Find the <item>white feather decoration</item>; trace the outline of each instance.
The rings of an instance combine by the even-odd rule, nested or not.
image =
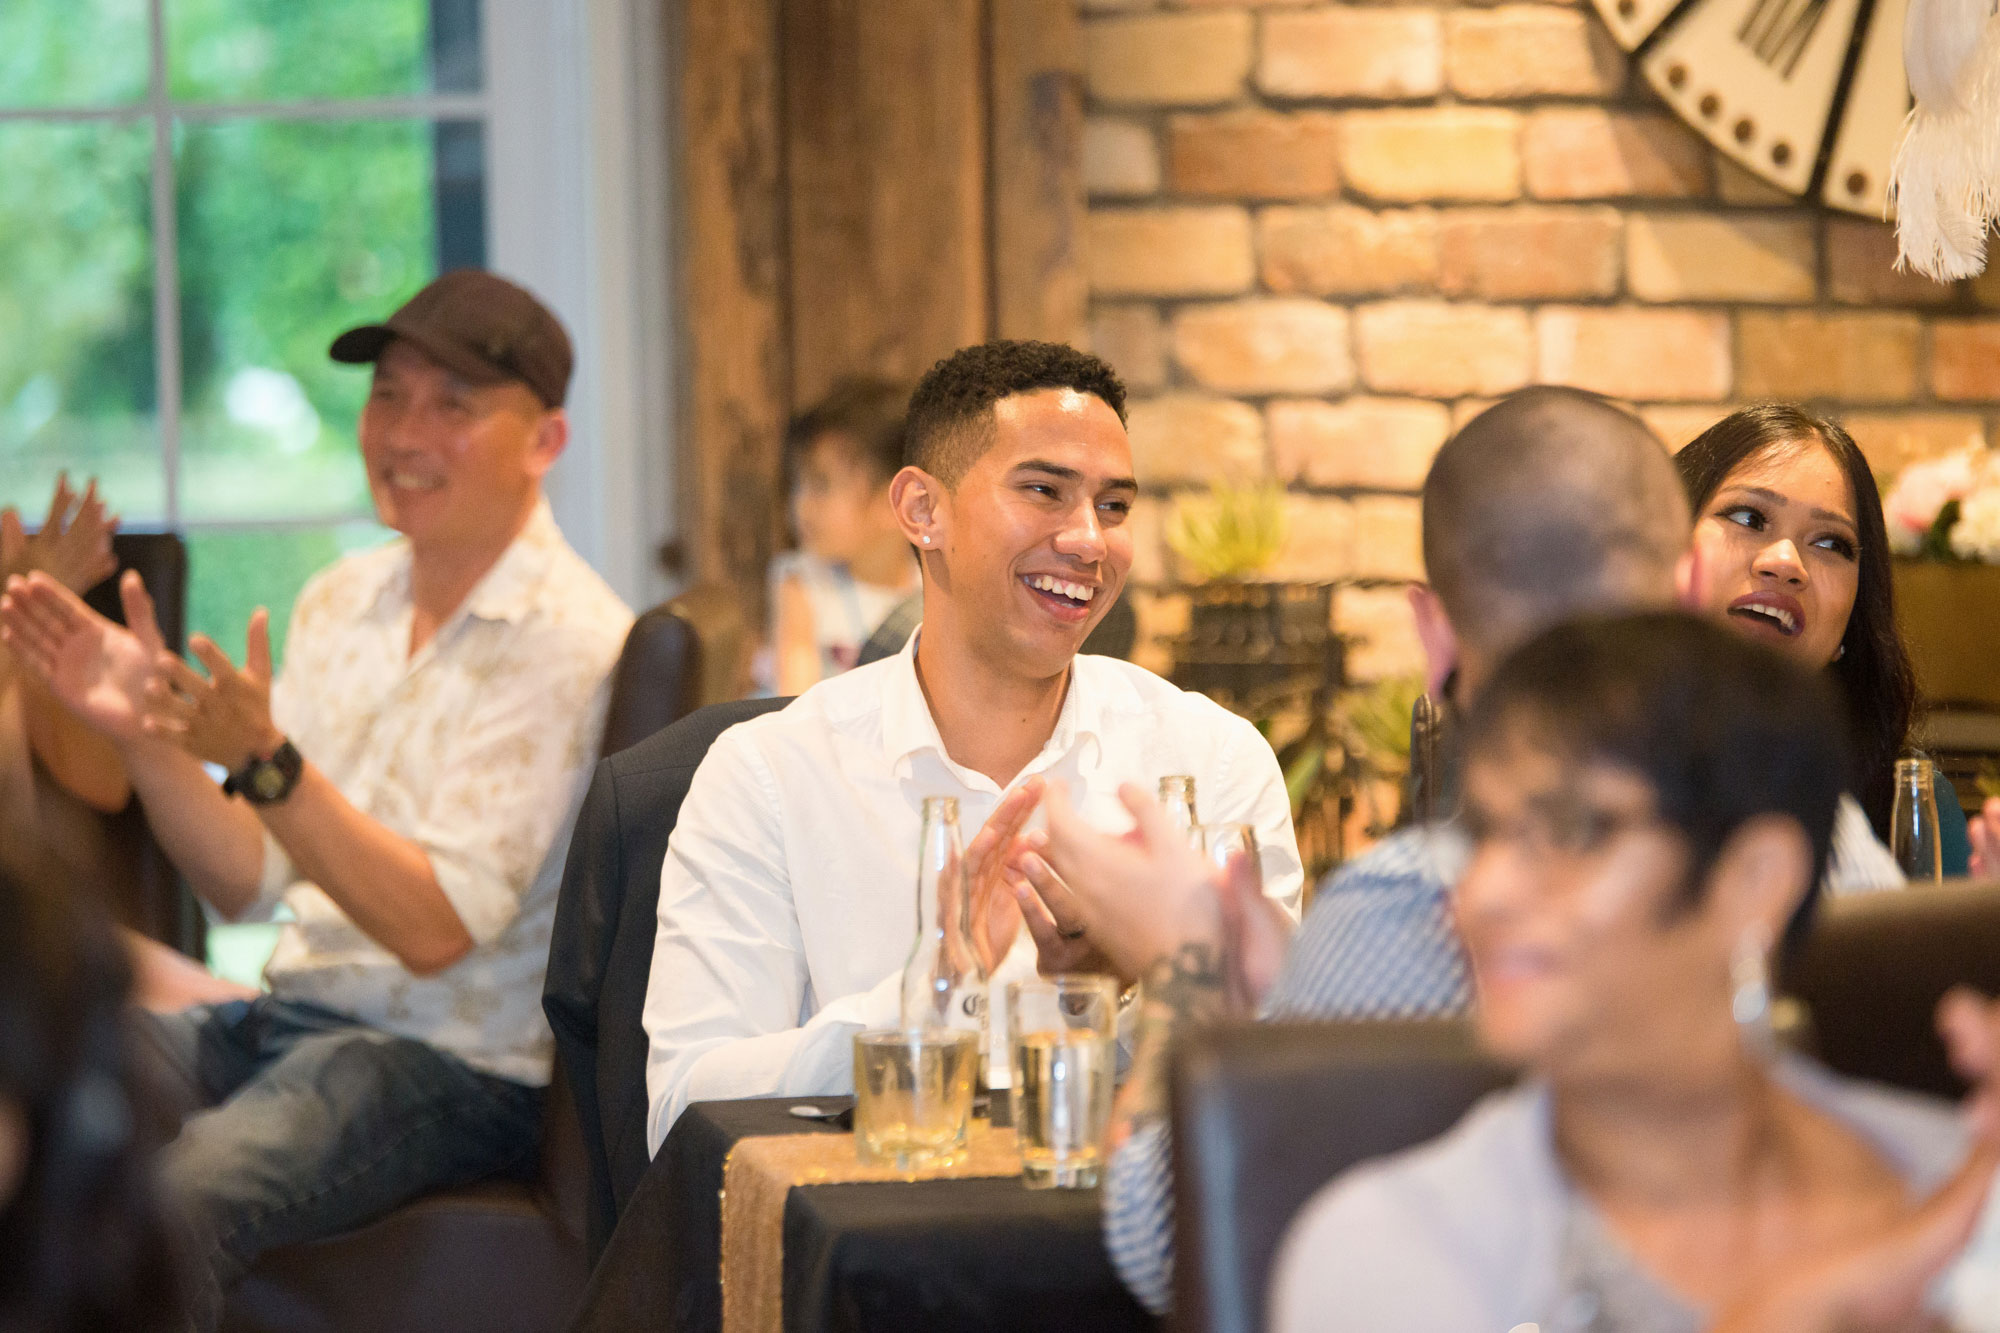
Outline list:
[[[1897,213],[1898,268],[1913,268],[1940,282],[1978,275],[1985,267],[1985,235],[1989,221],[2000,211],[2000,25],[1991,0],[1909,0],[1904,29],[1904,63],[1916,105],[1908,116],[1891,168],[1889,194]]]

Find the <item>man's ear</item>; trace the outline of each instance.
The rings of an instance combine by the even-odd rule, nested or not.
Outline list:
[[[943,549],[948,531],[948,494],[941,482],[923,469],[906,465],[889,482],[889,500],[899,528],[907,540],[921,552],[927,553]]]
[[[529,467],[535,477],[541,479],[565,450],[570,438],[570,425],[565,410],[557,408],[544,412],[536,428],[536,436],[529,458]]]
[[[1772,944],[1778,941],[1810,886],[1813,853],[1805,831],[1795,818],[1768,812],[1745,821],[1726,841],[1711,870],[1705,910],[1717,915],[1718,925],[1732,942],[1750,933]]]
[[[1433,699],[1442,700],[1445,681],[1458,666],[1460,654],[1458,638],[1436,593],[1425,584],[1412,584],[1407,591],[1417,636],[1427,659],[1426,688]]]
[[[1691,544],[1676,562],[1674,574],[1676,601],[1679,608],[1692,614],[1701,614],[1704,609],[1701,603],[1702,591],[1702,573],[1701,558],[1698,546]]]

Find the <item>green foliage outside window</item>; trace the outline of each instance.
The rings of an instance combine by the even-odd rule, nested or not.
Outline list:
[[[179,516],[190,525],[190,624],[239,656],[251,607],[270,605],[278,640],[303,580],[344,551],[378,541],[354,438],[367,372],[327,361],[326,344],[345,326],[383,317],[434,273],[437,249],[435,125],[425,118],[229,118],[206,113],[174,120],[172,134],[181,370]],[[131,527],[157,523],[168,515],[156,376],[152,124],[143,114],[147,90],[147,0],[9,0],[0,6],[0,107],[45,109],[51,117],[0,123],[0,501],[38,517],[58,470],[94,476]],[[176,99],[213,104],[396,97],[478,86],[475,0],[166,0],[169,90]],[[64,108],[132,107],[131,119],[61,120]],[[459,39],[434,57],[433,17],[443,13]],[[288,526],[249,530],[239,526],[273,520]]]

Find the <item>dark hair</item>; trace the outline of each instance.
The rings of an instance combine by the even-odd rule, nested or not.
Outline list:
[[[789,421],[784,442],[784,456],[788,484],[794,478],[801,459],[815,442],[830,435],[847,438],[854,457],[879,481],[885,483],[901,468],[905,449],[905,407],[909,393],[905,387],[884,379],[857,376],[842,378],[821,398]]]
[[[1571,765],[1606,763],[1635,773],[1653,789],[1658,817],[1688,840],[1691,865],[1679,903],[1687,910],[1699,905],[1713,866],[1731,836],[1754,816],[1776,814],[1797,821],[1812,847],[1812,872],[1805,896],[1786,931],[1787,945],[1795,944],[1807,927],[1828,856],[1847,756],[1843,724],[1824,679],[1708,620],[1679,611],[1573,621],[1543,632],[1506,659],[1479,695],[1467,722],[1467,758],[1525,733],[1532,743]]]
[[[1839,685],[1853,743],[1852,789],[1878,834],[1886,835],[1894,787],[1893,767],[1914,721],[1917,692],[1915,674],[1895,621],[1889,545],[1879,491],[1868,462],[1849,434],[1837,423],[1790,405],[1766,404],[1734,412],[1706,430],[1677,455],[1676,464],[1697,517],[1738,466],[1757,455],[1786,446],[1819,444],[1831,455],[1846,476],[1854,496],[1858,546],[1858,587],[1841,645],[1843,651],[1829,669]]]
[[[909,402],[905,462],[932,474],[947,486],[954,486],[989,443],[993,404],[1009,396],[1046,389],[1068,389],[1097,396],[1125,421],[1126,388],[1110,365],[1097,357],[1064,344],[1036,341],[996,340],[960,349],[934,364],[918,384]]]
[[[41,886],[14,874],[0,873],[0,1102],[19,1109],[28,1135],[23,1170],[11,1197],[0,1201],[0,1330],[156,1329],[179,1326],[182,1283],[140,1142],[124,1011],[130,976],[122,946],[106,920],[81,903],[72,886]]]
[[[1422,535],[1426,574],[1462,642],[1497,655],[1546,625],[1589,611],[1607,612],[1672,602],[1674,568],[1687,547],[1688,522],[1677,476],[1659,439],[1632,413],[1590,392],[1543,385],[1511,394],[1473,418],[1440,449],[1427,474],[1422,493]]]

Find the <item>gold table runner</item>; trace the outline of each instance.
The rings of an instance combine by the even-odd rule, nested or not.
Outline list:
[[[790,1189],[803,1185],[1010,1176],[1020,1173],[1021,1161],[1013,1129],[993,1129],[986,1120],[972,1121],[966,1150],[950,1165],[905,1172],[889,1167],[863,1165],[857,1160],[853,1134],[813,1133],[751,1137],[738,1140],[724,1162],[720,1257],[724,1333],[782,1333],[783,1215]]]

